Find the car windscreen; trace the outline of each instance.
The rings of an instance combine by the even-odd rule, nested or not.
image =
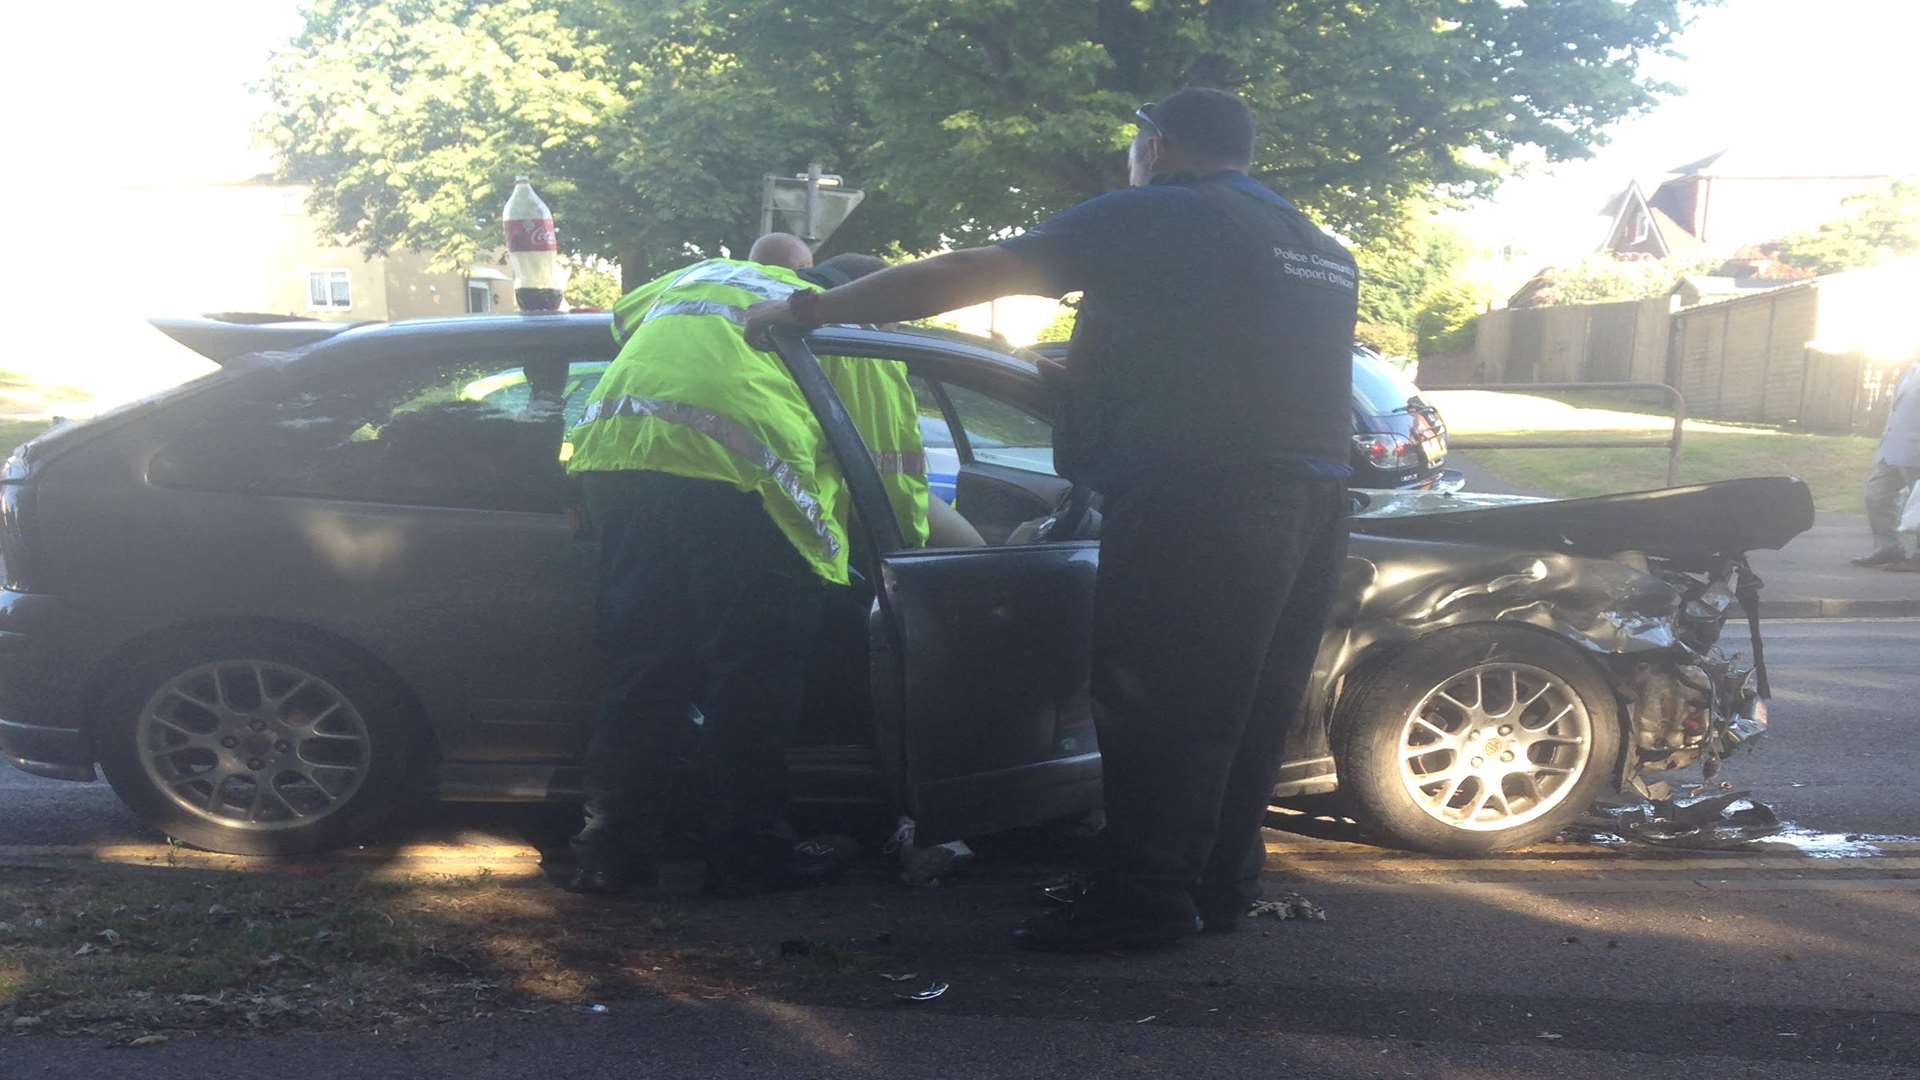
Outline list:
[[[1352,360],[1353,395],[1356,407],[1368,415],[1382,416],[1405,410],[1409,400],[1418,394],[1418,388],[1388,363],[1361,352],[1354,352]]]

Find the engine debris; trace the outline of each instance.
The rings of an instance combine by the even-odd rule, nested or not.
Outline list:
[[[1326,912],[1320,905],[1297,893],[1289,892],[1276,899],[1254,901],[1246,912],[1249,918],[1265,916],[1283,920],[1326,921]]]

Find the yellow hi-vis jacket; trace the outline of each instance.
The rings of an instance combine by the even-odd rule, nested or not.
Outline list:
[[[848,581],[848,521],[851,509],[845,481],[815,417],[779,357],[747,347],[742,330],[746,307],[811,286],[786,268],[715,258],[654,280],[622,297],[613,309],[613,335],[621,351],[594,389],[572,438],[569,472],[646,470],[721,482],[759,494],[769,516],[820,577],[840,585]],[[821,364],[875,460],[907,544],[923,547],[927,538],[925,462],[914,401],[903,363],[828,357]]]

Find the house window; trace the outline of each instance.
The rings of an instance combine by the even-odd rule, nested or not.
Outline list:
[[[466,286],[466,312],[471,313],[487,313],[492,310],[493,300],[490,286],[484,281],[467,281]]]
[[[1651,224],[1649,216],[1644,212],[1636,212],[1632,225],[1632,236],[1631,243],[1637,244],[1646,242],[1649,238],[1651,233]]]
[[[308,271],[309,309],[343,309],[352,307],[348,271],[335,269]]]

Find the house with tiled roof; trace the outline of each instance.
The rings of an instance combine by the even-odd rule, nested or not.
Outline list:
[[[1601,208],[1610,225],[1600,249],[1625,257],[1690,258],[1724,254],[1816,227],[1844,213],[1846,199],[1886,187],[1899,176],[1873,161],[1805,160],[1792,145],[1725,149],[1672,169],[1649,195],[1636,180]]]

